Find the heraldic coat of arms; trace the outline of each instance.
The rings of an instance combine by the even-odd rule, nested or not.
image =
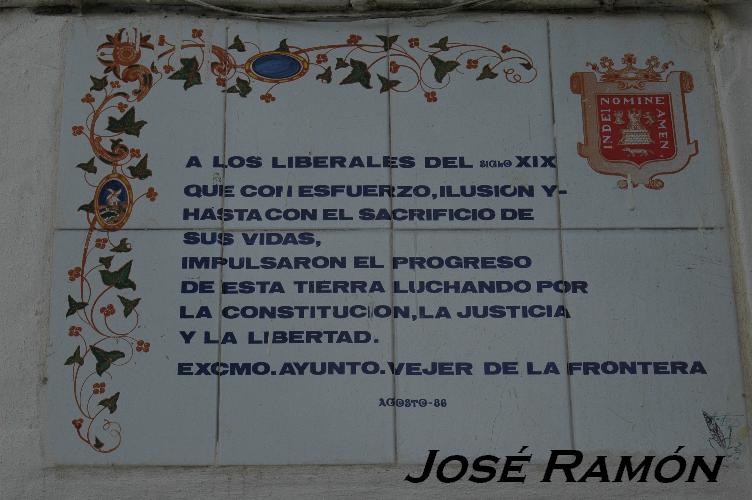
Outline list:
[[[667,71],[673,62],[661,63],[655,55],[647,59],[645,68],[637,68],[635,55],[627,53],[622,60],[623,68],[615,69],[613,59],[602,57],[599,64],[587,63],[594,72],[578,72],[570,75],[571,92],[581,95],[584,135],[584,142],[578,144],[578,154],[587,159],[591,168],[598,173],[625,177],[617,182],[619,188],[644,186],[650,189],[662,189],[665,183],[658,176],[676,173],[683,170],[698,150],[697,141],[690,141],[684,95],[693,91],[693,81],[690,73],[683,71]]]

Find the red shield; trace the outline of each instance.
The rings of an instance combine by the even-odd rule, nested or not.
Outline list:
[[[672,63],[660,64],[658,58],[652,56],[646,60],[646,68],[637,68],[635,55],[627,53],[621,61],[626,65],[619,70],[608,56],[601,58],[600,64],[588,63],[593,72],[578,72],[571,75],[570,84],[571,91],[581,96],[584,138],[577,146],[578,154],[587,159],[589,166],[597,173],[622,177],[617,183],[619,188],[644,186],[650,189],[661,189],[665,186],[662,177],[683,170],[698,151],[697,141],[690,139],[684,95],[693,91],[692,75],[684,71],[667,71]]]
[[[607,161],[626,161],[634,163],[639,167],[648,162],[658,160],[668,160],[676,156],[676,146],[670,94],[596,94],[600,152]]]

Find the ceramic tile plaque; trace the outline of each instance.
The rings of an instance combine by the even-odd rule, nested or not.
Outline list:
[[[47,365],[47,455],[53,464],[253,465],[280,464],[419,464],[433,448],[449,455],[513,454],[523,447],[544,459],[550,449],[574,448],[589,453],[671,454],[679,445],[690,455],[722,455],[742,461],[745,421],[723,174],[704,19],[682,16],[653,19],[483,15],[442,19],[297,24],[163,17],[139,20],[88,17],[73,21],[67,37],[54,245],[51,318]]]

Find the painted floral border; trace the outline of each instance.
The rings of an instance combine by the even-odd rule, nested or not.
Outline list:
[[[93,156],[75,166],[83,172],[83,180],[92,190],[92,198],[78,207],[89,225],[79,262],[67,272],[72,287],[67,297],[68,335],[77,345],[64,364],[71,367],[72,393],[78,414],[71,422],[79,439],[97,453],[111,453],[122,444],[122,426],[111,417],[117,411],[121,393],[112,389],[112,368],[127,365],[136,357],[150,352],[150,343],[134,334],[141,325],[136,283],[129,277],[135,260],[127,258],[133,246],[126,238],[117,238],[112,234],[125,227],[135,204],[144,199],[154,202],[158,195],[154,187],[147,187],[134,199],[132,184],[141,187],[152,174],[147,155],[131,145],[148,122],[136,118],[136,108],[162,80],[179,81],[185,91],[202,83],[202,69],[210,58],[209,69],[222,92],[246,98],[260,85],[259,99],[267,105],[276,101],[275,89],[315,71],[315,80],[328,85],[337,79],[340,85],[357,84],[368,90],[378,88],[380,93],[421,91],[427,103],[435,103],[455,74],[474,74],[476,80],[492,80],[502,75],[509,84],[530,83],[537,77],[537,70],[528,54],[505,44],[496,49],[481,45],[451,41],[447,35],[426,45],[416,36],[409,37],[405,47],[399,35],[379,35],[370,43],[355,32],[342,42],[303,48],[282,40],[275,50],[266,50],[236,34],[227,48],[206,44],[202,29],[195,28],[189,38],[173,43],[161,34],[156,40],[137,29],[116,31],[97,47],[96,59],[105,67],[102,75],[90,76],[91,86],[81,99],[89,111],[82,123],[72,125],[72,134],[87,141]],[[269,54],[296,59],[301,69],[292,77],[270,78],[253,71],[252,61]],[[388,74],[374,74],[376,64],[387,59]]]

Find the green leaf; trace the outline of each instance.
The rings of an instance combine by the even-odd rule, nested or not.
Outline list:
[[[110,250],[112,252],[124,253],[125,252],[130,252],[132,247],[131,247],[130,243],[127,242],[127,238],[122,238],[119,243]]]
[[[349,65],[345,59],[339,57],[336,59],[335,70],[338,69],[344,68],[349,66]]]
[[[527,70],[531,70],[533,67],[533,65],[531,63],[527,62],[523,63],[520,64],[520,65]]]
[[[93,156],[90,160],[84,163],[80,163],[75,167],[81,169],[88,173],[96,174],[97,170],[96,165],[95,167],[94,162],[95,158]]]
[[[130,288],[136,291],[136,285],[133,281],[129,279],[132,264],[132,260],[129,261],[116,271],[101,270],[99,271],[103,282],[105,285],[114,287],[120,289]]]
[[[490,79],[495,79],[498,75],[498,73],[494,72],[491,68],[489,64],[486,64],[482,69],[481,73],[480,74],[477,78],[477,80]]]
[[[321,73],[316,76],[316,80],[320,80],[325,83],[331,83],[332,77],[332,71],[331,66],[327,66],[327,68]]]
[[[245,52],[246,50],[245,44],[242,42],[238,35],[236,35],[233,40],[233,43],[227,48],[241,52]]]
[[[377,75],[381,83],[380,93],[387,92],[399,85],[400,81],[396,80],[391,80],[381,75]]]
[[[78,311],[85,308],[89,304],[86,302],[78,302],[73,299],[72,296],[68,295],[68,301],[69,307],[65,317],[73,316]]]
[[[133,177],[142,180],[146,179],[152,175],[152,171],[147,168],[148,160],[148,153],[142,158],[140,160],[136,166],[129,166],[128,169]]]
[[[139,303],[141,299],[140,298],[132,299],[128,299],[122,296],[118,295],[119,300],[120,300],[124,307],[124,316],[127,318]]]
[[[92,199],[92,201],[86,204],[84,204],[78,207],[77,211],[84,211],[93,214],[95,213],[94,206],[94,202]]]
[[[119,398],[119,392],[118,392],[108,398],[103,399],[97,404],[106,408],[110,411],[110,414],[114,413],[117,409],[117,402]]]
[[[100,257],[99,259],[99,263],[105,267],[107,269],[109,269],[113,260],[114,256],[110,255],[112,256],[104,257]]]
[[[360,83],[364,88],[368,89],[372,88],[370,83],[371,75],[365,62],[353,59],[350,59],[351,73],[340,82],[340,85],[345,84]]]
[[[377,35],[377,39],[378,37],[383,43],[383,47],[384,51],[389,51],[391,48],[394,42],[398,39],[399,35],[389,36],[381,35]]]
[[[108,117],[108,125],[106,130],[116,133],[124,133],[130,135],[139,136],[141,128],[146,125],[146,121],[143,120],[135,121],[135,108],[131,107],[118,119],[112,117]]]
[[[199,72],[199,64],[196,56],[189,58],[181,58],[180,61],[182,65],[181,69],[175,72],[167,78],[174,80],[184,80],[183,86],[186,91],[192,86],[201,84],[201,76]]]
[[[84,364],[84,360],[80,353],[80,346],[78,346],[73,354],[69,357],[67,359],[64,364],[67,365],[71,365],[75,363],[82,366]]]
[[[96,372],[100,376],[109,369],[112,364],[119,359],[124,358],[125,354],[120,351],[106,351],[96,346],[91,345],[91,351],[97,361]]]
[[[104,445],[104,444],[99,438],[95,436],[95,440],[94,447],[97,449],[101,449]]]
[[[93,76],[89,76],[92,82],[92,86],[90,88],[91,91],[100,91],[105,89],[108,83],[107,76],[101,78],[97,78]]]
[[[435,56],[431,55],[429,58],[435,68],[434,76],[437,82],[442,83],[444,77],[450,72],[456,69],[460,64],[459,62],[455,61],[444,61]]]
[[[283,39],[284,40],[281,40],[278,49],[277,47],[277,51],[288,52],[290,51],[287,43],[287,39]]]
[[[448,51],[449,49],[447,45],[448,41],[448,36],[444,36],[437,42],[428,46],[432,48],[440,49],[442,51]]]
[[[252,87],[249,80],[246,80],[239,76],[236,80],[236,84],[232,87],[236,87],[240,96],[244,98],[248,96],[248,94],[252,91]]]

